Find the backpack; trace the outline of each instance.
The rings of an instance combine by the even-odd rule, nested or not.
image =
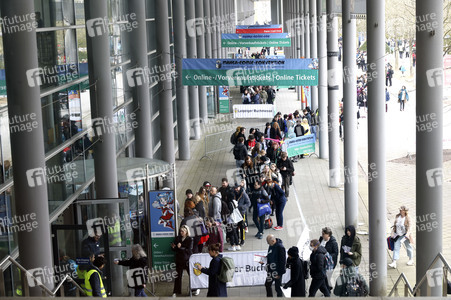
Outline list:
[[[220,272],[218,276],[218,280],[223,283],[232,282],[235,270],[235,267],[233,259],[229,257],[223,257],[220,261],[221,266],[220,268]]]
[[[365,286],[363,282],[359,279],[361,278],[352,277],[350,281],[347,282],[345,286],[344,291],[345,294],[342,296],[351,297],[363,297],[368,295],[368,291],[365,290]]]
[[[334,262],[332,257],[328,251],[325,255],[325,260],[324,267],[325,271],[332,270],[334,269]]]
[[[223,200],[221,200],[221,215],[223,218],[224,224],[227,224],[227,218],[230,214],[230,212],[228,204]]]
[[[301,263],[303,264],[304,278],[306,281],[309,277],[310,266],[309,261],[305,261],[301,259]]]
[[[265,223],[264,227],[265,225],[265,229],[269,229],[272,228],[273,224],[273,222],[269,215],[266,215]]]

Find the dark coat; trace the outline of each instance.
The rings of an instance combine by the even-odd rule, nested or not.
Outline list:
[[[89,281],[90,284],[92,289],[92,293],[93,297],[102,297],[101,288],[101,284],[100,286],[101,278],[99,278],[103,275],[101,270],[96,267],[92,265],[91,265],[88,271],[86,272],[88,272],[93,269],[97,271],[98,273],[95,272],[90,276]]]
[[[241,143],[237,143],[234,147],[233,149],[233,153],[235,158],[235,160],[245,160],[245,159],[248,154],[248,153],[247,149],[245,145]]]
[[[142,257],[138,259],[131,257],[131,258],[127,260],[123,260],[118,262],[118,265],[127,266],[131,269],[134,269],[141,268],[147,271],[148,267],[147,262],[147,257]],[[135,289],[141,289],[145,287],[142,285],[133,287]]]
[[[199,217],[204,218],[206,217],[206,214],[204,201],[200,201],[196,204],[195,208],[197,212]]]
[[[227,297],[227,292],[226,283],[221,282],[217,279],[220,273],[221,264],[220,260],[221,260],[223,256],[221,254],[216,257],[212,259],[210,263],[209,268],[201,268],[201,272],[209,276],[209,283],[208,288],[207,297]]]
[[[338,256],[339,252],[338,248],[338,244],[335,237],[334,236],[330,236],[330,238],[328,242],[326,243],[325,248],[328,253],[332,256],[334,263],[334,268],[335,268],[338,262]],[[320,243],[324,240],[323,239],[321,236],[319,239]]]
[[[290,280],[286,283],[284,287],[291,287],[291,297],[306,297],[306,292],[304,272],[303,264],[299,257],[293,257],[287,259],[287,266],[291,271]]]
[[[274,184],[274,187],[270,188],[271,200],[275,202],[273,203],[283,203],[287,201],[287,199],[285,193],[281,187],[277,184]]]
[[[243,217],[251,205],[250,199],[246,192],[241,187],[239,193],[235,193],[235,196],[238,202],[238,208]]]
[[[340,275],[337,279],[335,287],[333,291],[333,293],[337,296],[341,297],[346,296],[346,287],[347,283],[353,280],[358,280],[362,282],[364,287],[364,289],[366,292],[366,297],[368,294],[369,288],[363,276],[357,272],[354,266],[349,266],[351,267],[346,267],[342,270]]]
[[[326,278],[326,274],[324,271],[325,265],[324,267],[325,261],[325,255],[327,252],[325,248],[321,246],[319,246],[317,250],[312,252],[310,256],[310,274],[313,280],[314,279],[321,279]]]
[[[184,266],[188,263],[189,259],[193,252],[193,239],[190,237],[186,237],[184,241],[182,241],[182,237],[180,235],[175,238],[173,243],[176,245],[174,248],[171,247],[172,250],[176,252],[176,264],[180,266]],[[181,247],[179,249],[177,246],[178,243],[181,243]]]
[[[354,226],[351,225],[345,228],[345,235],[343,236],[341,241],[340,256],[340,263],[345,259],[343,258],[349,257],[353,262],[354,266],[359,266],[361,261],[362,254],[361,245],[359,237],[356,236],[356,232]],[[351,247],[350,253],[351,252],[354,254],[350,255],[344,252],[343,247],[344,245]],[[351,233],[351,236],[347,236],[346,231],[349,229]]]
[[[260,203],[268,203],[270,200],[267,193],[262,186],[260,189],[256,190],[252,190],[251,194],[250,195],[251,204],[253,208],[254,209],[258,209],[258,205],[257,204],[259,199],[264,200]]]
[[[280,171],[281,174],[283,178],[289,178],[291,181],[292,174],[295,170],[293,164],[289,158],[288,157],[285,161],[281,159],[280,158],[277,162],[277,167]],[[282,170],[283,167],[286,167],[286,170]]]
[[[88,257],[92,254],[93,254],[97,257],[100,253],[100,248],[99,241],[95,241],[94,237],[89,237],[82,241],[82,256],[84,257]]]
[[[286,251],[281,239],[276,238],[276,243],[268,248],[267,261],[267,272],[274,276],[282,276],[286,271]]]

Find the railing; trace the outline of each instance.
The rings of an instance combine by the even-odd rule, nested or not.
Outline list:
[[[86,294],[83,288],[82,288],[68,275],[65,276],[61,282],[57,285],[53,291],[43,284],[39,279],[35,277],[30,273],[11,256],[7,256],[0,264],[0,270],[1,270],[3,266],[9,262],[13,264],[22,271],[21,275],[22,277],[23,287],[24,296],[29,296],[29,290],[28,281],[26,277],[31,278],[36,282],[37,282],[37,286],[41,288],[43,296],[49,296],[54,297],[59,290],[61,293],[61,295],[64,295],[64,289],[63,284],[67,281],[73,283],[80,293]],[[0,271],[0,293],[0,297],[5,297],[6,293],[4,279],[4,275],[2,271]]]
[[[429,271],[433,269],[438,269],[433,267],[440,259],[443,264],[443,291],[442,296],[447,297],[447,282],[448,272],[451,271],[451,267],[450,266],[442,254],[443,253],[439,253],[434,259],[421,279],[413,289],[404,273],[401,273],[395,284],[389,294],[390,298],[394,293],[394,296],[399,296],[398,291],[398,286],[401,281],[404,281],[404,297],[416,296],[416,295],[421,293],[420,288],[427,278]],[[427,287],[427,296],[431,296],[431,287],[429,284]]]

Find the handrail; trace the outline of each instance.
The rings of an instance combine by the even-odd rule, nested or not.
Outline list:
[[[437,262],[440,259],[443,264],[445,265],[442,267],[448,269],[448,271],[451,271],[451,267],[441,252],[439,252],[427,269],[426,273],[423,275],[421,279],[416,285],[412,290],[412,288],[409,282],[404,273],[401,273],[392,289],[389,294],[389,298],[393,294],[398,285],[402,278],[404,281],[408,288],[408,290],[411,294],[413,296],[416,294],[420,287],[424,282],[427,278],[427,272],[432,269],[432,268]],[[445,278],[447,276],[444,271]]]
[[[4,259],[2,260],[0,264],[0,268],[9,261],[13,264],[23,272],[35,280],[40,288],[49,295],[53,297],[54,297],[61,287],[66,281],[68,281],[74,284],[76,288],[84,294],[86,294],[85,290],[78,285],[67,273],[64,278],[64,279],[59,282],[59,283],[53,291],[51,290],[42,283],[39,279],[35,277],[12,257],[9,255]],[[4,290],[2,287],[2,292],[4,292]],[[0,295],[1,296],[6,296],[4,295]]]

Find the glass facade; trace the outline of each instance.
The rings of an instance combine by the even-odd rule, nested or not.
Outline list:
[[[40,77],[40,90],[47,172],[51,173],[70,168],[71,164],[92,165],[93,155],[93,137],[95,133],[92,127],[90,91],[88,72],[88,53],[86,37],[84,0],[34,0],[37,26],[37,46],[39,66],[43,71]],[[132,67],[127,50],[133,47],[133,42],[129,42],[128,34],[132,29],[133,17],[127,14],[127,0],[108,0],[108,13],[110,45],[111,78],[114,112],[113,121],[116,137],[116,151],[118,156],[134,156],[134,135],[132,123],[136,121],[133,117],[133,98],[127,87],[127,79],[124,72]],[[8,115],[2,38],[0,40],[0,219],[11,220],[14,215],[14,193],[10,139],[10,133],[21,128],[14,127],[15,123]],[[92,189],[82,189],[82,184],[92,179],[93,173],[78,173],[77,180],[71,181],[56,177],[48,182],[49,211],[51,215],[61,207],[72,195],[79,199],[93,199]],[[149,69],[158,72],[159,65],[159,56],[156,49],[155,0],[146,0],[146,20],[147,50]],[[150,115],[152,120],[152,141],[154,158],[160,158],[160,129],[159,104],[158,99],[161,88],[157,82],[150,82],[149,88],[151,107]],[[0,259],[12,253],[17,247],[17,232],[13,232],[13,227],[3,222],[0,226]],[[20,282],[17,268],[9,268],[4,271],[7,295],[13,296]],[[169,32],[171,47],[171,66],[167,66],[174,72],[174,57],[171,1],[168,1],[170,15],[168,19],[170,26]],[[138,209],[138,195],[129,194],[130,188],[120,188],[121,198],[130,198],[130,205]],[[175,88],[173,88],[173,122],[176,122]],[[60,216],[56,222],[60,224],[65,222],[66,217]],[[171,84],[175,87],[174,77]]]

